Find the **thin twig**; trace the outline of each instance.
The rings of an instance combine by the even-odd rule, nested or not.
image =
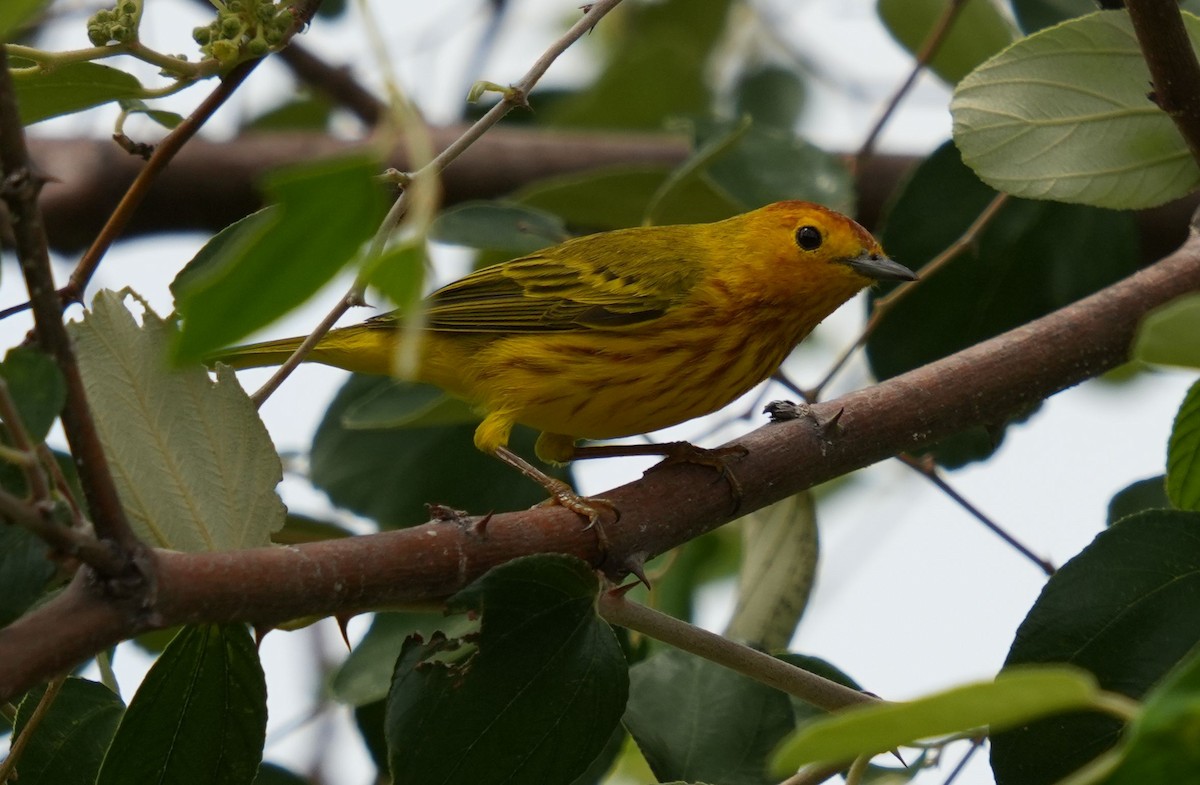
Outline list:
[[[38,501],[50,501],[50,491],[48,479],[38,459],[35,445],[26,428],[23,420],[12,397],[6,380],[0,377],[0,418],[8,427],[13,444],[17,450],[26,456],[20,467],[24,472],[33,498]]]
[[[920,73],[936,54],[949,33],[958,14],[965,4],[965,0],[951,0],[945,8],[916,55],[914,66],[905,80],[894,93],[864,142],[854,157],[851,166],[852,173],[858,173],[865,162],[873,153],[875,145],[882,131],[900,103],[911,89]]]
[[[972,739],[970,746],[943,783],[943,785],[953,785],[953,783],[964,770],[976,752],[980,750],[985,740],[984,736],[978,736]]]
[[[1154,90],[1148,97],[1171,117],[1184,138],[1195,161],[1200,164],[1200,67],[1186,31],[1177,0],[1127,0],[1126,6],[1151,77]]]
[[[8,64],[7,48],[0,44],[0,164],[3,170],[3,197],[9,209],[17,253],[32,305],[38,343],[55,359],[66,384],[66,404],[61,415],[62,425],[80,470],[79,477],[90,508],[95,516],[97,536],[116,544],[131,567],[141,545],[126,519],[90,409],[75,355],[62,318],[62,304],[55,289],[48,253],[45,229],[37,199],[43,181],[32,170]]]
[[[620,590],[601,593],[598,602],[598,612],[606,621],[638,632],[731,669],[770,687],[778,689],[826,711],[836,711],[851,706],[879,703],[878,698],[816,675],[771,656],[626,599]]]
[[[48,684],[45,691],[21,732],[12,742],[9,754],[6,759],[0,762],[0,783],[6,783],[13,777],[15,768],[29,741],[54,702],[67,677],[65,675],[54,679]]]
[[[839,356],[825,376],[816,386],[808,390],[803,390],[781,375],[776,377],[791,390],[811,403],[819,399],[821,393],[844,367],[854,352],[863,347],[889,311],[909,294],[922,282],[931,278],[976,242],[980,234],[1008,201],[1009,195],[999,192],[963,233],[952,243],[927,264],[920,267],[920,280],[901,284],[887,295],[874,300],[868,321],[859,337]]]
[[[548,48],[519,81],[504,92],[502,99],[424,166],[404,178],[408,183],[419,182],[439,174],[514,108],[528,105],[529,93],[555,60],[573,43],[593,28],[602,18],[619,4],[622,0],[600,0],[588,6],[582,18]],[[362,302],[364,282],[356,282],[349,292],[339,300],[317,327],[289,358],[251,398],[260,407],[305,358],[349,308]],[[391,207],[373,241],[373,245],[381,246],[406,214],[410,200],[410,189],[406,187]]]
[[[1053,575],[1057,569],[1052,563],[1034,554],[1032,550],[1017,540],[952,488],[938,472],[931,458],[917,458],[905,452],[897,456],[900,461],[925,477],[974,518],[1041,569],[1048,576]]]

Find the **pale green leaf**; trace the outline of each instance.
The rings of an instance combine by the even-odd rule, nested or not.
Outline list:
[[[1150,78],[1126,12],[1104,11],[1071,20],[1024,38],[983,64],[959,83],[951,103],[954,139],[968,165],[990,186],[1017,196],[1123,209],[1150,207],[1184,195],[1200,183],[1200,173],[1173,121],[1149,99]],[[1185,25],[1194,42],[1200,35],[1200,18],[1184,13]]]
[[[1133,356],[1144,362],[1200,368],[1200,295],[1188,295],[1175,300],[1153,311],[1145,317],[1139,327],[1133,350]]]
[[[786,649],[805,608],[815,579],[818,554],[818,540],[816,510],[812,493],[806,490],[742,518],[743,557],[739,577],[737,605],[726,632],[727,636],[769,651]]]
[[[951,84],[956,83],[982,62],[1012,42],[1015,32],[1012,25],[991,0],[967,0],[959,11],[947,35],[942,41],[928,66],[932,71]],[[878,0],[877,7],[878,13],[891,35],[911,53],[916,54],[921,50],[931,32],[945,12],[949,4],[946,0]]]
[[[1189,391],[1175,418],[1168,444],[1166,488],[1171,504],[1177,509],[1200,512],[1200,382],[1196,382]]]
[[[26,126],[52,117],[69,114],[121,99],[135,98],[144,94],[145,90],[135,77],[121,70],[90,62],[69,63],[40,72],[14,71],[13,79],[22,121]]]
[[[215,384],[200,366],[171,370],[166,359],[174,328],[147,309],[140,327],[116,293],[100,291],[83,321],[71,325],[85,386],[124,507],[137,534],[153,546],[187,551],[224,550],[269,545],[271,532],[283,526],[284,508],[274,489],[282,475],[280,462],[261,420],[230,368],[219,369]]]
[[[773,757],[772,770],[781,776],[806,764],[821,761],[834,763],[886,752],[919,740],[986,727],[998,730],[1051,714],[1092,706],[1099,691],[1094,678],[1078,668],[1045,666],[1010,669],[999,674],[994,681],[977,683],[955,688],[914,701],[887,703],[852,708],[804,726],[781,744]]]

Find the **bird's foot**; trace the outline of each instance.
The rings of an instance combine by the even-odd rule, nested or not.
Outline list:
[[[611,501],[597,497],[583,497],[578,494],[565,482],[547,476],[548,482],[542,482],[543,486],[551,494],[544,504],[556,504],[576,513],[589,521],[584,528],[595,530],[601,552],[605,554],[609,553],[609,542],[603,524],[604,512],[610,513],[614,522],[620,519],[620,511]]]
[[[740,506],[743,496],[741,483],[730,467],[731,463],[748,455],[748,449],[738,444],[715,448],[702,448],[687,442],[681,441],[662,444],[664,460],[652,468],[658,468],[678,464],[693,464],[711,467],[717,470],[720,478],[726,479],[730,487],[734,513]]]

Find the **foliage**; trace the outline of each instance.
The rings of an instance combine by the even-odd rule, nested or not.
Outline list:
[[[995,783],[1182,783],[1196,771],[1200,686],[1200,381],[1177,409],[1161,472],[1115,493],[1093,539],[1048,579],[1017,630],[999,674],[904,702],[864,701],[851,677],[816,657],[786,651],[818,576],[817,522],[828,498],[857,487],[849,480],[784,500],[744,521],[745,546],[729,528],[700,537],[656,560],[605,565],[642,571],[649,585],[628,595],[690,622],[712,587],[737,583],[742,594],[727,635],[779,650],[777,661],[820,676],[864,704],[831,711],[819,695],[783,693],[757,664],[726,668],[691,628],[688,651],[613,625],[598,609],[608,588],[587,564],[564,554],[490,553],[485,513],[524,508],[545,499],[542,490],[471,446],[477,413],[442,391],[381,377],[349,377],[328,406],[304,456],[279,455],[255,406],[231,368],[205,369],[203,359],[291,316],[347,274],[356,281],[344,304],[382,296],[418,325],[429,263],[454,245],[480,265],[535,252],[583,231],[717,220],[778,200],[811,199],[850,213],[869,186],[848,162],[852,149],[824,149],[796,132],[822,68],[757,45],[768,34],[759,8],[737,0],[626,2],[577,45],[591,50],[597,71],[587,84],[545,89],[478,81],[472,93],[538,109],[520,121],[545,138],[584,127],[605,140],[670,129],[687,145],[682,159],[631,161],[528,177],[498,198],[437,206],[430,173],[383,173],[382,144],[401,138],[417,164],[426,162],[424,122],[399,88],[373,154],[325,156],[264,177],[261,208],[208,235],[191,261],[171,260],[173,313],[159,317],[134,291],[99,291],[69,326],[70,345],[59,352],[15,344],[0,364],[0,636],[75,591],[135,619],[136,633],[163,627],[152,591],[130,602],[121,578],[80,571],[93,555],[44,535],[47,527],[88,539],[105,503],[88,479],[107,472],[135,536],[150,547],[236,560],[251,549],[292,548],[425,521],[473,533],[492,568],[464,587],[469,555],[427,552],[448,564],[437,609],[380,608],[344,660],[324,664],[321,704],[354,707],[356,727],[382,777],[403,783],[682,781],[766,785],[805,767],[847,771],[847,780],[916,778],[943,753],[987,737]],[[1140,267],[1135,210],[1180,198],[1200,185],[1200,168],[1173,118],[1145,95],[1152,78],[1129,14],[1077,0],[967,0],[928,66],[952,93],[953,135],[913,169],[888,201],[877,232],[894,258],[922,272],[918,285],[872,291],[865,357],[874,379],[896,378],[1102,290]],[[252,632],[303,626],[260,608],[262,619],[232,612],[187,619],[124,702],[109,670],[112,640],[96,647],[87,669],[24,692],[2,714],[20,783],[298,783],[306,777],[265,762],[267,681]],[[279,51],[305,17],[302,5],[249,0],[215,3],[211,19],[193,31],[194,59],[152,49],[144,0],[121,0],[84,21],[44,0],[5,0],[0,13],[15,98],[24,126],[73,115],[157,122],[173,135],[188,129],[161,99]],[[1139,362],[1200,368],[1200,299],[1190,295],[1147,317],[1132,352]],[[244,127],[344,136],[343,95],[291,95],[275,83],[275,108],[243,117]],[[915,433],[912,446],[943,470],[992,460],[1010,423],[996,420],[930,445]],[[879,20],[911,54],[921,50],[950,3],[879,1]],[[288,514],[277,490],[285,464],[335,507]],[[313,615],[363,610],[372,564],[362,563],[360,581],[314,603]],[[78,391],[85,391],[101,453],[89,453],[78,439]],[[234,598],[243,590],[214,568],[197,577],[197,590]],[[41,48],[69,25],[93,46],[64,52]],[[488,36],[507,29],[512,2],[486,3]],[[1192,50],[1200,49],[1200,18],[1183,13]],[[104,272],[136,289],[142,284],[110,260]],[[1025,421],[1042,402],[1033,399],[1004,419]],[[532,433],[518,430],[512,448],[531,455]]]

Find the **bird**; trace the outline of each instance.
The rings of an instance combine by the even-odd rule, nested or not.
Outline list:
[[[580,440],[607,440],[648,433],[714,412],[768,378],[816,325],[865,287],[884,280],[911,281],[917,275],[888,257],[873,236],[851,218],[815,203],[793,199],[711,223],[626,228],[573,238],[529,255],[481,268],[432,292],[423,300],[415,362],[399,363],[401,338],[411,319],[395,310],[325,334],[304,359],[360,373],[389,375],[435,385],[472,405],[483,417],[474,434],[475,447],[507,463],[544,488],[555,502],[585,517],[606,547],[601,510],[617,512],[607,500],[579,496],[568,484],[547,474],[507,447],[511,431],[518,422],[540,430],[534,452],[544,463],[562,464],[576,459],[622,455],[662,455],[668,460],[724,466],[731,450],[706,451],[684,442],[624,445],[579,445]],[[232,347],[209,358],[239,368],[278,365],[292,355],[304,338],[299,337]]]

